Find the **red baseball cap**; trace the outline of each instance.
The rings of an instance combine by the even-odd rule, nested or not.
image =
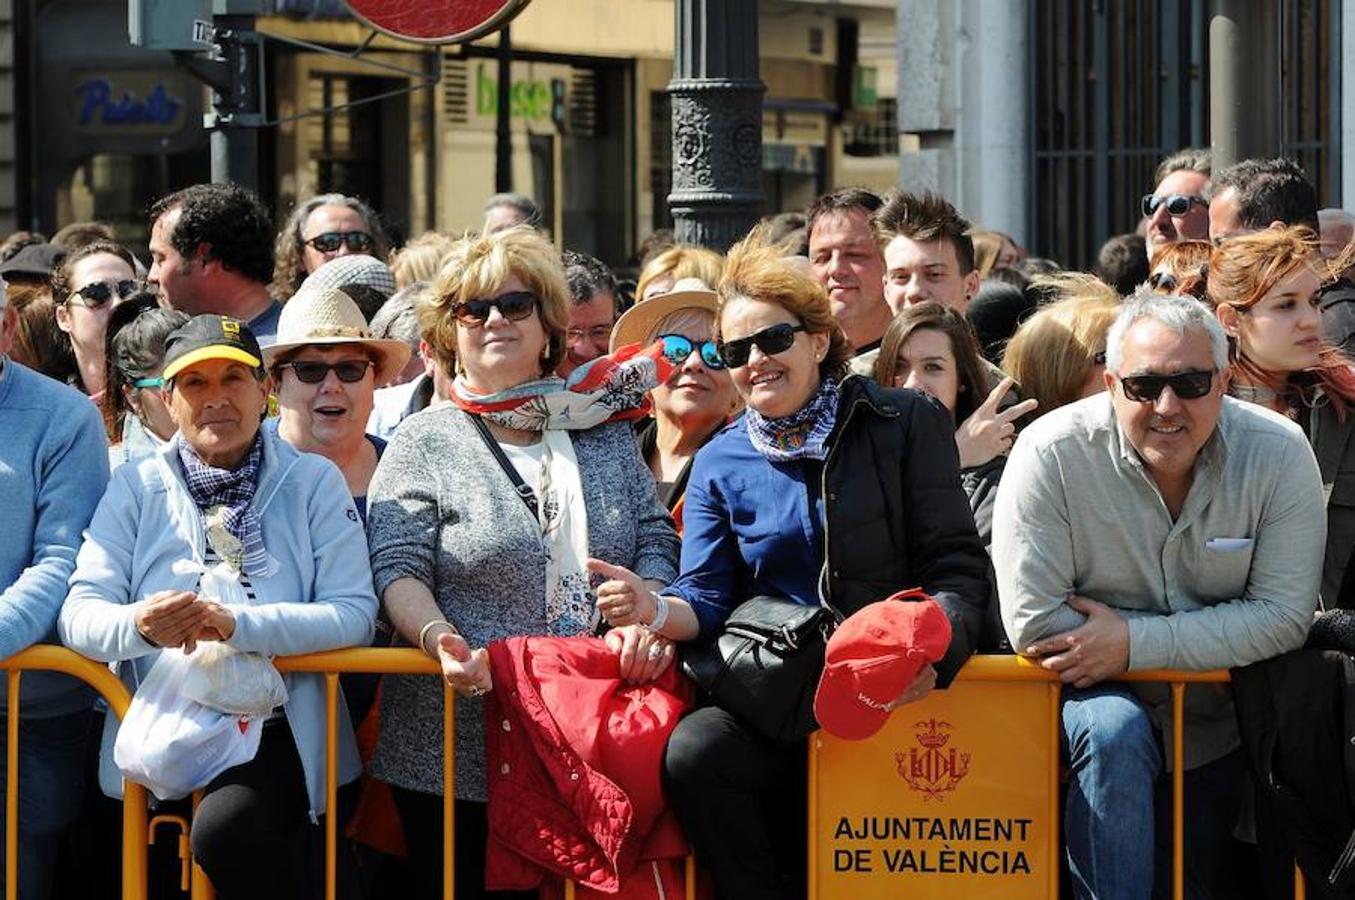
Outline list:
[[[890,716],[886,705],[897,698],[925,665],[942,659],[953,636],[950,622],[939,604],[919,589],[911,589],[866,606],[842,622],[826,645],[824,669],[815,695],[814,714],[823,729],[838,737],[851,740],[865,739],[876,733]]]

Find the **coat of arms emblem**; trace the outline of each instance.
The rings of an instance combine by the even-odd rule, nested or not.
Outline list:
[[[912,790],[922,793],[924,801],[943,800],[947,793],[952,792],[969,771],[971,754],[948,746],[954,725],[933,719],[915,723],[918,746],[907,751],[894,753],[898,773],[908,784]]]

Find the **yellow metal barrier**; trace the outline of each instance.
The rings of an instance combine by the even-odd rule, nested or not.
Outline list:
[[[18,755],[21,673],[26,670],[52,671],[76,677],[88,684],[103,697],[111,713],[122,720],[132,699],[122,682],[105,666],[61,647],[38,645],[20,652],[0,662],[0,669],[5,669],[8,690],[7,729],[7,770],[5,871],[7,895],[11,898],[17,897],[18,845]],[[147,894],[146,865],[147,806],[145,788],[130,782],[124,782],[123,833],[123,900],[144,900]]]
[[[10,898],[17,892],[18,791],[19,687],[24,670],[54,671],[79,678],[97,691],[120,720],[126,714],[131,698],[123,683],[105,666],[60,647],[35,646],[0,662],[9,688],[7,773],[5,873]],[[419,650],[362,648],[275,659],[279,671],[317,673],[325,676],[327,729],[326,800],[330,811],[337,807],[337,730],[338,678],[341,673],[439,675],[439,665]],[[1187,683],[1228,683],[1228,672],[1145,671],[1123,676],[1120,681],[1169,683],[1173,705],[1173,894],[1179,900],[1184,897],[1184,742],[1183,699]],[[1051,784],[1057,785],[1060,685],[1055,676],[1025,659],[1011,656],[975,656],[960,671],[957,682],[1042,682],[1048,684],[1048,740],[1053,748]],[[158,816],[148,827],[145,788],[124,781],[123,838],[123,900],[142,900],[147,894],[146,848],[155,827],[178,818]],[[454,899],[454,693],[444,684],[443,733],[444,899]],[[336,897],[337,818],[326,815],[326,897]],[[818,741],[811,741],[808,763],[810,822],[815,820]],[[811,900],[815,897],[818,835],[810,828],[807,871]],[[193,900],[208,900],[214,895],[202,870],[193,864],[191,882]],[[1059,790],[1053,790],[1046,808],[1052,833],[1057,834],[1060,804]],[[695,866],[687,859],[686,896],[695,898]],[[1060,859],[1060,841],[1052,840],[1049,871],[1057,872]],[[1295,899],[1304,900],[1304,887],[1301,873],[1295,872]],[[188,843],[185,832],[179,837],[181,858]],[[1049,895],[1057,898],[1057,882]],[[573,896],[572,883],[565,888]]]

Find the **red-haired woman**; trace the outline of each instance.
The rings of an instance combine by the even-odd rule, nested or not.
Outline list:
[[[1214,250],[1209,264],[1208,296],[1230,341],[1231,395],[1268,407],[1298,422],[1311,440],[1328,493],[1328,533],[1321,592],[1329,605],[1335,602],[1355,539],[1355,442],[1348,440],[1355,423],[1355,367],[1340,351],[1322,341],[1318,292],[1323,280],[1318,244],[1306,228],[1270,229],[1229,239]]]

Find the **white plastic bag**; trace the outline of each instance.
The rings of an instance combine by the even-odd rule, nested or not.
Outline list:
[[[254,759],[258,749],[262,732],[262,719],[222,713],[187,698],[181,688],[191,660],[179,650],[163,650],[146,678],[139,686],[119,730],[114,747],[114,761],[126,779],[145,785],[159,800],[179,799],[206,785],[221,772]]]
[[[287,702],[288,696],[284,681],[268,657],[258,653],[239,651],[219,641],[205,641],[197,644],[194,653],[187,657],[189,664],[184,674],[182,689],[187,698],[217,711],[243,716],[264,717]],[[201,571],[197,594],[200,598],[212,600],[227,606],[243,606],[249,602],[234,570],[225,563]]]

